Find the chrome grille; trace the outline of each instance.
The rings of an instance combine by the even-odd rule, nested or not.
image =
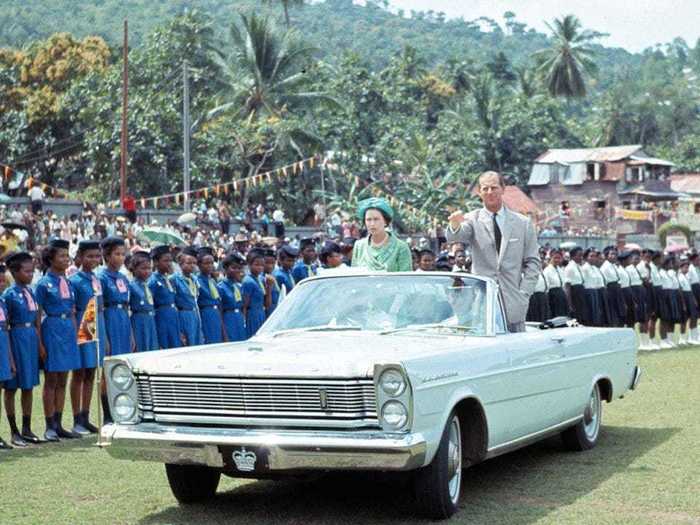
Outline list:
[[[138,375],[137,380],[139,405],[142,411],[152,413],[157,420],[161,416],[197,416],[301,419],[305,418],[347,420],[376,420],[376,403],[373,379],[330,379],[324,380],[227,378]]]

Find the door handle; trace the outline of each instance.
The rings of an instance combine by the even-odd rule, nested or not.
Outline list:
[[[551,341],[556,343],[560,344],[564,343],[565,339],[564,337],[554,336],[555,337],[551,337]]]

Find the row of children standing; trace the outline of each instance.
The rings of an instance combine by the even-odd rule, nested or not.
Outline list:
[[[652,250],[618,250],[610,245],[601,252],[593,248],[585,249],[574,247],[567,254],[555,248],[543,255],[543,267],[528,312],[528,321],[539,321],[558,316],[571,316],[586,326],[638,327],[640,335],[640,350],[655,350],[690,344],[700,344],[697,324],[700,313],[700,258],[697,253],[690,253],[681,257]],[[680,336],[677,342],[672,338],[677,324],[680,328]],[[657,332],[660,339],[656,343]],[[568,262],[563,258],[568,255]]]
[[[74,263],[78,270],[68,277],[66,272],[71,264],[67,241],[53,239],[42,254],[44,274],[33,289],[34,259],[28,252],[11,254],[5,261],[14,281],[0,299],[0,385],[4,390],[5,409],[10,427],[12,445],[22,447],[41,442],[76,438],[99,431],[91,422],[89,414],[96,371],[105,356],[247,339],[255,334],[283,296],[301,279],[317,274],[315,243],[306,239],[301,245],[302,258],[297,262],[300,250],[284,245],[277,252],[267,247],[252,248],[246,256],[233,251],[221,261],[221,278],[211,249],[187,247],[177,255],[177,273],[173,272],[173,256],[168,246],[157,246],[149,252],[137,252],[127,257],[124,239],[109,237],[101,241],[81,241]],[[44,372],[43,404],[46,427],[42,440],[31,429],[33,389],[39,385],[40,367]],[[70,392],[73,421],[72,431],[63,427],[62,417],[67,388]],[[95,298],[95,317],[93,325],[85,324],[88,303]],[[15,400],[18,389],[21,397],[22,418],[21,427],[17,426]],[[85,330],[97,335],[79,344],[78,332]],[[109,412],[103,383],[101,400],[106,419]],[[12,447],[0,438],[0,449]]]

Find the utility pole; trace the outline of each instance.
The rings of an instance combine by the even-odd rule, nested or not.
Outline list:
[[[120,178],[120,204],[122,204],[126,196],[126,189],[127,167],[128,157],[127,153],[128,131],[127,133],[128,111],[128,22],[125,18],[124,23],[123,56],[123,89],[122,112],[121,141],[121,155]]]
[[[189,212],[191,208],[190,197],[190,137],[191,133],[190,114],[190,103],[189,84],[188,63],[186,59],[183,63],[183,160],[183,172],[184,208],[185,212]]]

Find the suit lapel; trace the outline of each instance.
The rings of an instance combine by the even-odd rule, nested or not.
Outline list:
[[[510,235],[512,227],[512,218],[508,210],[504,206],[504,219],[503,223],[504,223],[502,230],[501,243],[498,261],[499,266],[504,256],[510,239]]]

